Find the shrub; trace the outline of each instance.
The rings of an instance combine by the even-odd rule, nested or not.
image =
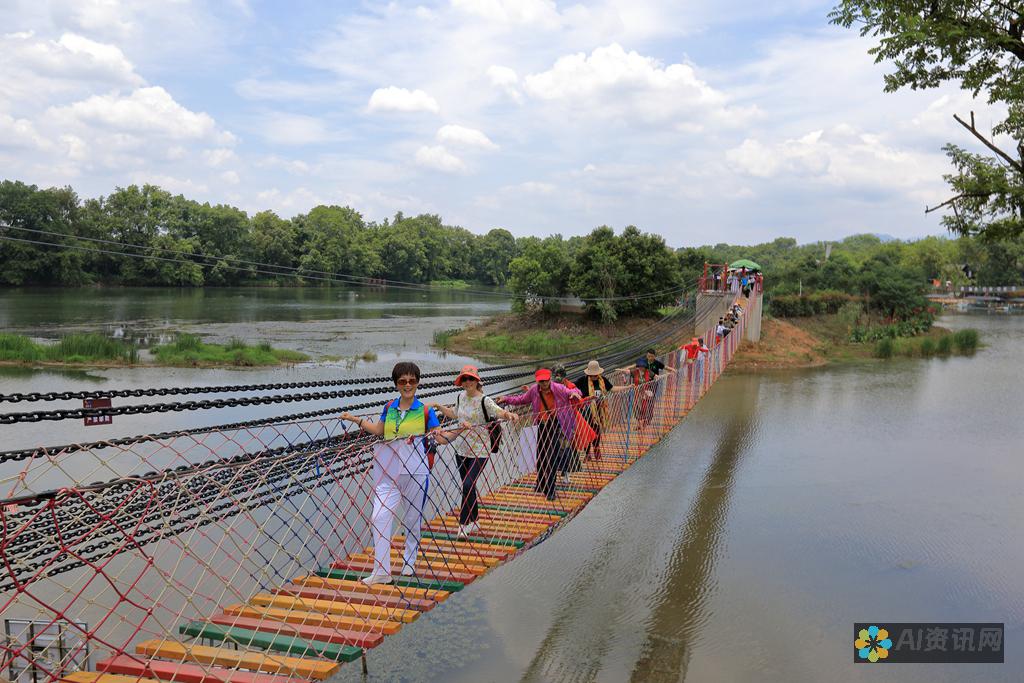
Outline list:
[[[177,336],[173,345],[176,350],[181,352],[194,351],[199,351],[202,345],[199,335],[184,333],[179,333]]]
[[[952,342],[958,351],[965,354],[972,353],[976,350],[979,342],[979,334],[977,330],[970,328],[956,331],[952,336]]]
[[[768,308],[771,314],[777,317],[804,317],[816,315],[837,313],[847,304],[859,302],[860,298],[843,292],[830,290],[823,290],[804,295],[782,294],[776,295],[771,298]]]
[[[929,357],[934,356],[936,344],[931,338],[926,338],[921,341],[919,350],[922,357]]]
[[[949,355],[952,350],[952,344],[953,340],[952,335],[945,335],[940,337],[936,345],[936,353],[940,355]]]
[[[893,356],[895,348],[895,341],[891,338],[883,338],[876,343],[873,351],[873,355],[878,358],[890,358]]]
[[[433,345],[439,348],[446,349],[448,348],[452,337],[456,336],[461,330],[458,328],[451,328],[449,329],[435,331],[433,335]]]

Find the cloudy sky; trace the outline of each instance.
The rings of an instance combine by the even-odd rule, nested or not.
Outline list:
[[[830,4],[807,0],[449,0],[336,2],[303,0],[3,0],[0,11],[0,176],[46,186],[70,184],[84,196],[107,194],[116,186],[148,182],[196,199],[293,216],[320,203],[351,205],[373,221],[396,213],[432,212],[479,233],[501,226],[517,234],[583,234],[598,225],[637,225],[677,246],[720,242],[747,243],[791,235],[804,242],[869,231],[908,237],[942,233],[937,214],[923,215],[924,206],[948,197],[940,177],[948,168],[940,146],[951,139],[973,148],[951,118],[975,108],[984,127],[993,116],[957,89],[883,94],[882,67],[872,64],[868,40],[826,24]]]

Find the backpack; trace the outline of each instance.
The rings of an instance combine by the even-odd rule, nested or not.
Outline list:
[[[438,445],[433,436],[429,434],[429,409],[424,409],[424,436],[423,440],[425,453],[427,458],[428,470],[432,470],[438,450]]]

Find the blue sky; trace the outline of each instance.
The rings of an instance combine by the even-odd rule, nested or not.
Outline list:
[[[270,209],[287,218],[321,203],[351,205],[371,221],[404,213],[432,212],[478,233],[501,226],[518,235],[582,234],[603,223],[618,228],[631,224],[663,235],[672,246],[722,242],[747,243],[791,235],[803,242],[874,231],[905,238],[940,233],[939,217],[922,210],[948,197],[940,176],[949,169],[940,148],[950,139],[971,147],[951,118],[974,109],[983,124],[993,118],[982,104],[953,88],[921,92],[882,93],[883,67],[871,63],[869,40],[826,24],[830,3],[797,0],[725,1],[601,0],[583,3],[548,0],[457,0],[349,3],[170,0],[8,0],[0,12],[0,160],[4,176],[46,186],[70,184],[86,197],[109,193],[116,186],[149,182],[203,201],[230,203],[251,212]]]

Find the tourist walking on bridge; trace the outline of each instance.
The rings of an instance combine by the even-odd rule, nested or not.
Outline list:
[[[496,452],[500,442],[501,428],[497,420],[516,420],[516,414],[501,408],[483,392],[482,381],[475,366],[465,364],[454,383],[464,391],[457,395],[454,407],[428,403],[448,418],[458,421],[463,430],[453,441],[457,451],[455,457],[462,484],[462,498],[459,514],[459,525],[458,536],[465,537],[480,532],[477,482],[492,452]]]
[[[536,489],[550,500],[555,498],[556,485],[555,476],[556,459],[564,443],[571,443],[574,431],[574,419],[573,410],[569,402],[570,397],[580,397],[580,392],[560,384],[551,382],[552,374],[549,369],[541,368],[535,372],[536,383],[520,394],[498,398],[498,404],[511,405],[532,405],[538,430],[537,451],[537,480]]]
[[[600,458],[600,446],[602,430],[608,422],[608,407],[606,395],[616,390],[612,382],[604,376],[604,370],[597,359],[588,362],[583,376],[576,380],[576,384],[585,401],[583,408],[583,415],[595,433],[595,437],[587,449],[588,454],[592,453],[595,460]]]
[[[423,512],[428,496],[432,449],[437,449],[431,440],[447,443],[452,435],[438,431],[440,423],[434,410],[427,407],[415,397],[421,374],[418,366],[410,362],[399,362],[393,367],[392,378],[401,396],[385,405],[377,422],[345,412],[339,418],[357,424],[362,430],[386,440],[375,450],[373,470],[373,505],[371,518],[375,555],[373,572],[362,580],[367,585],[392,583],[391,538],[394,517],[404,498],[405,506],[402,523],[405,540],[402,575],[413,576],[419,547]]]

